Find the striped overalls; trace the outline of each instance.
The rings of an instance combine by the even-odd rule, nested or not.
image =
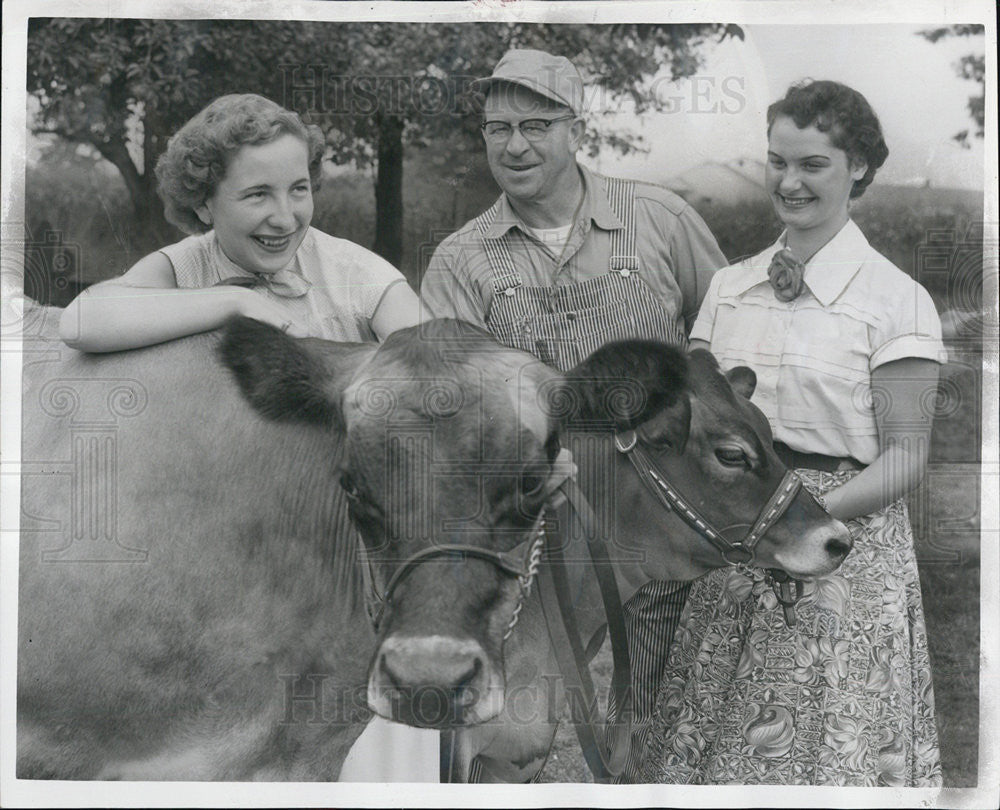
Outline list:
[[[642,338],[662,340],[686,348],[687,340],[683,327],[676,322],[642,278],[635,246],[634,183],[607,177],[608,204],[625,227],[612,231],[610,265],[606,274],[569,285],[526,288],[513,260],[505,234],[496,239],[484,236],[497,215],[498,203],[475,219],[477,228],[482,235],[493,278],[494,291],[493,304],[486,318],[487,327],[501,343],[531,353],[562,371],[569,370],[605,343],[626,338]],[[635,781],[637,755],[642,751],[667,653],[689,589],[689,583],[653,580],[641,588],[624,606],[633,674],[635,721],[631,753],[620,781]]]

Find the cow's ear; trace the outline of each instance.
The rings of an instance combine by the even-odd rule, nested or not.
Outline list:
[[[749,400],[755,389],[757,380],[755,372],[751,368],[744,366],[738,366],[727,371],[725,375],[730,383],[735,392]]]
[[[222,361],[232,372],[243,394],[257,411],[272,420],[306,422],[326,426],[343,424],[343,418],[340,405],[341,394],[359,364],[373,353],[374,347],[363,344],[339,344],[313,339],[296,339],[263,322],[244,317],[236,317],[226,324],[219,350]]]
[[[687,387],[688,365],[684,354],[677,348],[660,342],[645,340],[627,340],[605,344],[565,375],[567,392],[576,408],[575,418],[587,421],[610,422],[621,428],[637,424],[682,398]]]

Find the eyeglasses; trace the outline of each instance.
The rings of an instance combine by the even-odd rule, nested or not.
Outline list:
[[[557,122],[573,119],[577,117],[573,114],[560,116],[552,119],[544,119],[540,118],[523,120],[516,125],[522,136],[530,142],[538,142],[545,138],[551,125]],[[513,124],[501,121],[485,121],[480,126],[485,136],[489,141],[498,143],[507,141],[513,134]]]

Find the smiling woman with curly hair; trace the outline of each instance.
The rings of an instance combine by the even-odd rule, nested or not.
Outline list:
[[[311,228],[313,195],[321,180],[325,141],[318,127],[305,125],[298,115],[259,95],[245,94],[219,97],[186,123],[173,137],[157,165],[158,192],[163,200],[167,219],[191,236],[143,258],[121,276],[85,290],[63,311],[59,335],[70,346],[87,352],[105,352],[142,347],[214,329],[234,315],[244,315],[274,325],[292,336],[351,342],[376,340],[419,321],[419,301],[398,270],[366,248]],[[347,781],[421,781],[437,757],[437,733],[411,729],[375,719],[355,744],[340,776]]]
[[[257,94],[221,96],[196,115],[173,137],[157,165],[158,191],[164,202],[166,218],[191,236],[143,258],[120,277],[88,288],[67,307],[61,319],[61,336],[68,345],[85,351],[102,352],[141,347],[217,328],[237,313],[272,324],[295,336],[311,336],[344,341],[374,340],[418,321],[419,302],[399,271],[370,251],[312,228],[313,195],[321,180],[325,140],[318,127],[305,125],[298,115]]]

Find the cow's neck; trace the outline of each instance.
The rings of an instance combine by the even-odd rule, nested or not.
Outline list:
[[[623,603],[643,584],[644,578],[636,562],[626,560],[629,551],[619,540],[617,513],[618,469],[612,434],[588,434],[576,437],[570,446],[578,469],[577,481],[594,514],[593,531],[598,538],[603,538],[613,563],[614,577]],[[565,552],[567,562],[565,569],[577,623],[584,645],[593,635],[607,620],[601,593],[597,578],[580,524],[572,526]]]

